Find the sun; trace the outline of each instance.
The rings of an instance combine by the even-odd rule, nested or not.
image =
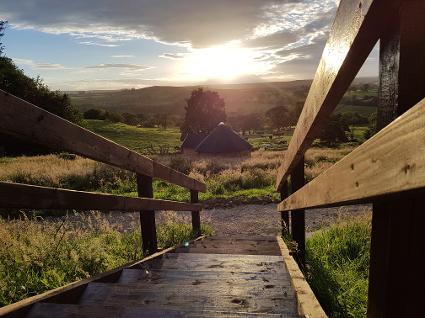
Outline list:
[[[192,50],[186,57],[182,66],[182,75],[190,80],[206,80],[215,79],[227,81],[235,79],[244,75],[259,75],[271,68],[268,64],[260,59],[260,54],[254,50],[241,47],[236,44],[227,44],[224,45]]]

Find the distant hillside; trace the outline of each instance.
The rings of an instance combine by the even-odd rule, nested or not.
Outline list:
[[[69,92],[73,104],[83,111],[92,108],[100,108],[121,112],[127,112],[136,114],[141,113],[163,113],[184,114],[185,101],[190,95],[191,91],[201,86],[176,87],[160,86],[155,86],[140,89],[136,89],[113,91],[103,91]],[[307,93],[311,81],[294,81],[289,82],[217,85],[201,85],[206,89],[210,89],[218,92],[224,99],[226,103],[226,110],[229,115],[263,111],[275,106],[280,103],[290,106],[304,99]]]
[[[304,101],[308,92],[311,82],[310,80],[298,80],[300,81],[282,82],[267,82],[247,84],[219,84],[181,87],[161,86],[157,86],[138,89],[107,91],[68,92],[73,104],[83,111],[92,108],[101,108],[116,111],[121,113],[126,112],[135,114],[144,113],[170,113],[178,115],[184,115],[185,100],[190,96],[191,91],[199,87],[216,91],[223,97],[226,103],[226,110],[229,116],[258,112],[263,112],[270,108],[279,105],[285,105],[290,108],[297,104]],[[376,79],[369,78],[355,80],[354,85],[363,85],[366,83],[376,86]]]

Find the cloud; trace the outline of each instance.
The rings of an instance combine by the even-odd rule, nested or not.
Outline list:
[[[133,55],[127,54],[124,54],[120,55],[113,55],[110,57],[115,58],[132,58],[135,56]]]
[[[91,69],[106,69],[117,68],[121,69],[138,70],[146,70],[151,68],[152,67],[142,65],[134,64],[97,64],[99,65],[87,66],[86,67],[86,68]]]
[[[11,59],[18,65],[23,65],[31,67],[32,69],[43,70],[57,70],[70,69],[68,68],[67,68],[61,64],[49,63],[37,63],[30,59],[14,58]]]
[[[91,41],[81,41],[83,42],[79,42],[79,44],[90,46],[94,46],[107,47],[115,47],[119,46],[118,44],[104,43],[95,42]]]
[[[175,60],[184,59],[187,54],[183,53],[166,53],[159,55],[159,57],[169,59]]]
[[[245,0],[241,1],[227,0],[181,0],[177,1],[165,0],[126,0],[118,1],[102,0],[96,1],[78,0],[68,1],[46,0],[28,0],[26,1],[0,1],[0,10],[4,16],[15,28],[30,28],[50,33],[58,34],[65,33],[70,34],[80,39],[94,38],[101,39],[102,43],[86,41],[85,45],[107,44],[107,42],[115,42],[138,38],[146,38],[171,43],[196,47],[206,47],[249,37],[255,28],[272,24],[278,21],[279,26],[283,25],[280,19],[283,13],[290,11],[294,12],[298,9],[297,4],[304,3],[306,8],[312,7],[311,3],[315,4],[314,9],[318,10],[324,8],[318,6],[319,0]],[[295,23],[289,19],[286,19],[288,24]],[[325,7],[327,2],[335,0],[325,0]]]

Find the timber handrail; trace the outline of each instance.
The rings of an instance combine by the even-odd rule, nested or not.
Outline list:
[[[28,209],[64,209],[122,211],[133,212],[143,210],[163,210],[186,211],[199,211],[203,208],[201,204],[181,202],[147,198],[131,197],[116,195],[72,190],[5,182],[0,182],[0,207],[5,208]]]
[[[400,0],[342,0],[338,9],[331,31],[308,95],[287,150],[284,155],[277,174],[276,187],[280,189],[282,184],[299,162],[308,148],[317,137],[322,123],[326,120],[336,107],[381,35],[383,30],[387,27],[400,5]]]
[[[142,239],[142,246],[145,254],[150,254],[157,251],[157,239],[155,217],[155,211],[162,210],[191,211],[193,231],[197,236],[201,235],[200,212],[202,205],[198,203],[198,192],[206,192],[206,184],[127,148],[66,120],[4,91],[0,90],[0,129],[3,133],[36,143],[54,150],[67,151],[136,173],[137,188],[139,198],[43,187],[14,183],[0,182],[0,208],[57,209],[140,211],[140,216]],[[158,178],[189,189],[191,196],[191,203],[153,199],[153,178]]]
[[[282,234],[296,241],[296,250],[292,253],[300,265],[305,265],[305,210],[314,208],[340,206],[349,204],[372,203],[372,218],[371,222],[367,317],[415,317],[424,316],[421,304],[425,281],[423,256],[425,245],[423,234],[425,215],[423,211],[423,195],[425,191],[425,25],[425,0],[341,0],[323,55],[290,143],[277,173],[276,186],[282,197],[277,209],[281,214]],[[305,185],[304,154],[324,126],[350,84],[379,39],[379,80],[376,127],[378,133]]]
[[[48,147],[55,150],[67,151],[139,174],[161,179],[186,188],[202,192],[206,191],[205,184],[182,173],[156,162],[149,158],[107,139],[51,113],[4,91],[0,90],[0,128],[4,133],[14,135]]]
[[[367,203],[388,195],[425,188],[425,98],[422,101],[398,118],[356,149],[287,198],[278,205],[278,212],[286,211],[360,203]]]

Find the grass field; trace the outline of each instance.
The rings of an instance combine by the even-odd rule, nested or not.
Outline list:
[[[376,112],[377,108],[375,107],[368,106],[350,105],[340,105],[336,108],[335,112],[338,113],[357,113],[362,116],[368,118],[372,113]]]
[[[126,224],[126,230],[123,230],[122,225],[111,222],[106,216],[94,212],[82,215],[74,214],[58,219],[52,220],[37,218],[29,218],[22,214],[20,219],[8,220],[0,218],[0,234],[2,246],[0,250],[0,307],[83,278],[88,277],[142,258],[140,231],[139,223]],[[158,225],[158,248],[165,248],[183,243],[193,238],[191,223],[184,223],[174,218]],[[212,229],[203,225],[202,230],[204,234],[212,234]]]
[[[120,123],[113,123],[102,120],[84,120],[83,125],[86,128],[107,138],[112,140],[129,148],[144,154],[156,153],[160,153],[160,147],[168,147],[170,153],[176,152],[176,147],[180,147],[180,131],[176,128],[168,129],[166,130],[158,128],[140,128]]]
[[[306,277],[324,309],[330,317],[342,317],[359,318],[366,317],[368,287],[371,222],[369,214],[363,214],[355,219],[345,220],[314,233],[306,242],[306,260],[307,264]]]

